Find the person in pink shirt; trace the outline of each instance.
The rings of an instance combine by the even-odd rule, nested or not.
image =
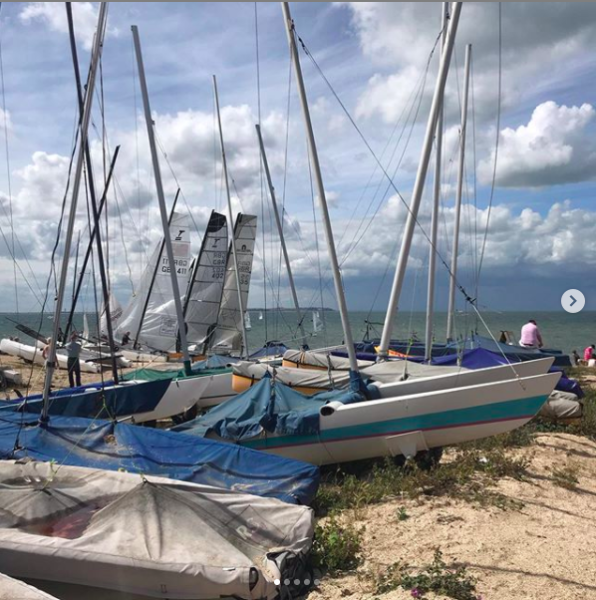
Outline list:
[[[585,349],[584,354],[584,360],[586,364],[595,357],[595,354],[596,346],[592,345]]]
[[[542,337],[539,329],[535,320],[530,320],[522,329],[521,334],[520,345],[524,347],[531,348],[541,348],[544,346]]]

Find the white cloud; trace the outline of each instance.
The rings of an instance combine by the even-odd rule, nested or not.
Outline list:
[[[497,108],[498,54],[498,6],[502,6],[503,26],[503,108],[510,108],[529,98],[545,79],[544,64],[549,65],[547,78],[566,79],[575,58],[593,52],[596,35],[596,7],[591,3],[546,3],[538,13],[529,2],[502,3],[468,2],[464,4],[460,21],[455,56],[447,92],[446,107],[448,118],[458,120],[459,100],[456,81],[461,88],[463,77],[462,70],[465,44],[472,43],[474,60],[474,89],[477,118],[494,120]],[[408,105],[407,101],[425,71],[430,52],[435,46],[440,30],[441,2],[341,2],[335,4],[348,7],[351,13],[353,26],[364,54],[379,71],[370,81],[359,102],[359,114],[369,117],[377,114],[392,124]],[[421,110],[421,120],[427,119],[429,99],[433,91],[438,62],[436,49]],[[454,75],[456,65],[459,69],[458,80]]]
[[[42,22],[52,31],[59,33],[68,33],[68,24],[64,4],[60,2],[32,2],[27,4],[18,15],[22,22],[26,24],[36,21]],[[72,2],[73,18],[77,37],[82,40],[84,48],[89,51],[92,47],[93,40],[97,26],[99,10],[99,3],[83,2]],[[118,31],[109,28],[106,35],[116,35]]]
[[[497,174],[499,186],[508,187],[536,187],[582,181],[595,178],[594,165],[596,161],[596,153],[592,137],[587,130],[596,113],[591,105],[585,104],[580,107],[559,106],[553,101],[543,103],[535,109],[528,124],[515,129],[507,128],[501,132]],[[495,154],[494,149],[492,156],[479,164],[479,176],[484,183],[489,183],[492,176]]]

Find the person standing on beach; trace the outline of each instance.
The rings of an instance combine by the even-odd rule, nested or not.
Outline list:
[[[81,381],[80,356],[82,345],[78,339],[78,335],[73,332],[71,336],[71,341],[64,347],[67,349],[68,355],[67,366],[68,370],[69,384],[71,388],[75,388],[75,378],[76,380],[76,387],[81,387]]]
[[[596,345],[590,345],[592,346],[587,347],[584,352],[584,360],[586,364],[587,365],[591,359],[595,358]]]
[[[544,347],[542,336],[535,320],[531,319],[522,329],[521,334],[520,344],[522,347],[538,349]]]

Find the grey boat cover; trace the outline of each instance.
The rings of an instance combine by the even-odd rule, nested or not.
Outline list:
[[[289,350],[283,355],[283,360],[307,367],[313,367],[330,370],[337,370],[350,371],[350,362],[348,358],[337,357],[325,352],[294,350]],[[373,365],[375,362],[358,360],[358,366],[362,368]]]
[[[311,509],[221,489],[156,478],[144,479],[136,475],[31,462],[25,463],[1,462],[0,467],[0,563],[4,572],[11,576],[112,590],[124,593],[173,600],[199,600],[230,597],[246,600],[274,600],[279,592],[273,581],[288,577],[289,562],[280,560],[281,556],[305,557],[311,548],[314,517]]]
[[[279,382],[291,388],[311,388],[323,390],[336,389],[348,389],[350,386],[350,376],[348,371],[326,371],[280,367],[273,367],[262,364],[258,364],[247,362],[242,362],[237,364],[233,365],[233,373],[238,376],[251,379],[257,382],[261,380],[267,375]]]
[[[350,385],[350,379],[348,370],[310,370],[306,368],[300,369],[284,367],[273,367],[257,364],[242,362],[233,366],[233,374],[259,381],[267,372],[272,377],[290,387],[325,389],[348,389]],[[461,373],[468,370],[460,367],[429,366],[405,361],[388,361],[383,363],[368,363],[360,372],[366,382],[382,384],[408,380],[448,375],[454,373]],[[298,352],[297,354],[308,355],[308,359],[313,362],[320,361],[321,365],[327,357],[323,354]],[[293,362],[297,357],[295,352],[284,354],[284,359]],[[346,360],[341,358],[329,357],[335,361],[341,361]]]
[[[4,575],[0,574],[0,600],[56,600],[55,598],[28,585],[20,581],[12,579]]]
[[[553,421],[572,419],[580,419],[583,415],[583,402],[574,394],[565,392],[555,391],[551,395],[540,411],[539,416]]]

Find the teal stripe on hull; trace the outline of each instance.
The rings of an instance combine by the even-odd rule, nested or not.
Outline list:
[[[412,417],[352,426],[322,431],[317,435],[287,436],[273,437],[242,442],[243,446],[260,450],[283,447],[309,445],[324,442],[335,442],[387,435],[397,435],[413,431],[423,431],[461,427],[493,422],[519,419],[534,416],[548,399],[547,395],[538,397],[492,404],[482,406],[416,416]]]

